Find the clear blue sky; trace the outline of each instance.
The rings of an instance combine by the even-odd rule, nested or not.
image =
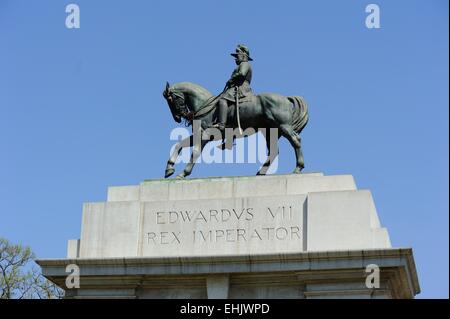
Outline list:
[[[306,171],[321,171],[327,174],[353,174],[358,186],[372,191],[382,224],[388,228],[393,245],[397,247],[413,247],[422,291],[419,297],[448,297],[448,218],[449,110],[448,87],[448,1],[241,1],[108,1],[0,0],[0,236],[31,246],[40,257],[65,257],[67,239],[79,238],[83,202],[105,201],[107,186],[137,184],[145,179],[162,177],[172,142],[169,133],[176,125],[161,94],[166,80],[171,82],[190,81],[203,85],[212,92],[219,93],[235,65],[230,54],[238,43],[247,43],[254,59],[252,88],[256,92],[272,91],[286,95],[302,95],[307,99],[310,109],[310,122],[302,134]],[[259,165],[201,164],[194,169],[193,177],[227,175],[254,175]],[[81,11],[81,29],[71,31],[65,27],[65,6],[71,2],[79,4]],[[381,30],[365,28],[365,6],[374,2],[381,8]],[[294,154],[284,140],[281,144],[279,173],[289,173],[294,167]]]

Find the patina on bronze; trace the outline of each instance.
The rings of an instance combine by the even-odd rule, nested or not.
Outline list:
[[[167,82],[163,95],[167,102],[175,121],[179,123],[184,120],[190,125],[195,119],[201,124],[193,127],[192,135],[177,144],[167,163],[165,174],[166,179],[174,173],[174,164],[183,147],[193,147],[190,161],[185,168],[177,177],[183,178],[191,174],[193,168],[205,145],[212,140],[224,139],[224,133],[219,137],[215,136],[211,139],[208,130],[214,128],[223,132],[226,128],[234,129],[240,126],[244,131],[250,127],[254,133],[261,131],[265,136],[268,149],[268,158],[257,174],[262,176],[267,172],[268,168],[278,154],[278,148],[269,147],[273,141],[276,144],[280,136],[285,137],[295,150],[296,160],[296,166],[293,173],[300,173],[304,166],[304,161],[301,148],[301,140],[299,135],[308,122],[308,108],[304,99],[299,96],[284,96],[273,93],[266,93],[254,95],[250,87],[252,72],[250,64],[251,59],[248,48],[243,45],[238,45],[235,53],[231,54],[235,57],[237,66],[221,94],[214,96],[206,89],[196,84],[188,82],[182,82],[171,85]],[[278,132],[271,142],[270,134],[265,134],[275,128]],[[194,143],[196,134],[203,137],[198,143]],[[238,137],[248,136],[240,133]],[[239,108],[239,118],[237,113]]]

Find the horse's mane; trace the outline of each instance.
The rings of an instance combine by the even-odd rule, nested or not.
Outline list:
[[[201,86],[197,84],[190,82],[178,82],[180,83],[173,84],[171,88],[173,89],[182,91],[186,93],[200,94],[203,95],[207,98],[211,97],[213,95],[208,90]]]

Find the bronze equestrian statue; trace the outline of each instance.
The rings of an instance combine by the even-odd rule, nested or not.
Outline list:
[[[262,132],[266,139],[268,150],[268,158],[256,175],[265,175],[270,165],[278,154],[278,140],[280,136],[286,137],[295,150],[296,160],[296,166],[293,173],[300,173],[304,166],[304,161],[301,149],[301,140],[299,135],[308,122],[308,108],[304,99],[299,96],[291,96],[287,97],[273,93],[265,93],[253,95],[250,86],[252,75],[250,52],[247,47],[239,44],[234,54],[237,66],[222,93],[214,97],[208,90],[196,84],[188,82],[180,82],[171,86],[167,83],[163,95],[167,102],[175,121],[179,123],[184,120],[190,125],[194,123],[191,136],[177,143],[167,163],[165,174],[166,179],[174,173],[174,164],[182,149],[186,147],[192,147],[192,154],[189,162],[177,178],[183,178],[191,174],[193,168],[205,145],[212,140],[224,139],[224,130],[233,130],[239,128],[239,133],[234,134],[232,138],[248,136],[244,131],[248,130],[252,133]],[[219,130],[220,136],[210,134],[212,130]],[[268,134],[271,130],[276,132],[275,136]],[[196,135],[202,137],[196,142]],[[277,147],[269,147],[273,144]]]

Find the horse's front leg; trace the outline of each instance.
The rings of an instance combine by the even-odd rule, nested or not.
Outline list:
[[[177,143],[167,163],[166,169],[165,172],[165,178],[169,177],[175,172],[174,165],[182,149],[186,147],[190,147],[193,143],[193,134]]]
[[[201,154],[204,147],[209,141],[210,140],[206,140],[202,139],[199,143],[195,143],[192,149],[192,153],[191,156],[190,161],[186,166],[184,170],[178,175],[177,176],[178,179],[182,179],[190,175],[195,164],[195,163]]]

